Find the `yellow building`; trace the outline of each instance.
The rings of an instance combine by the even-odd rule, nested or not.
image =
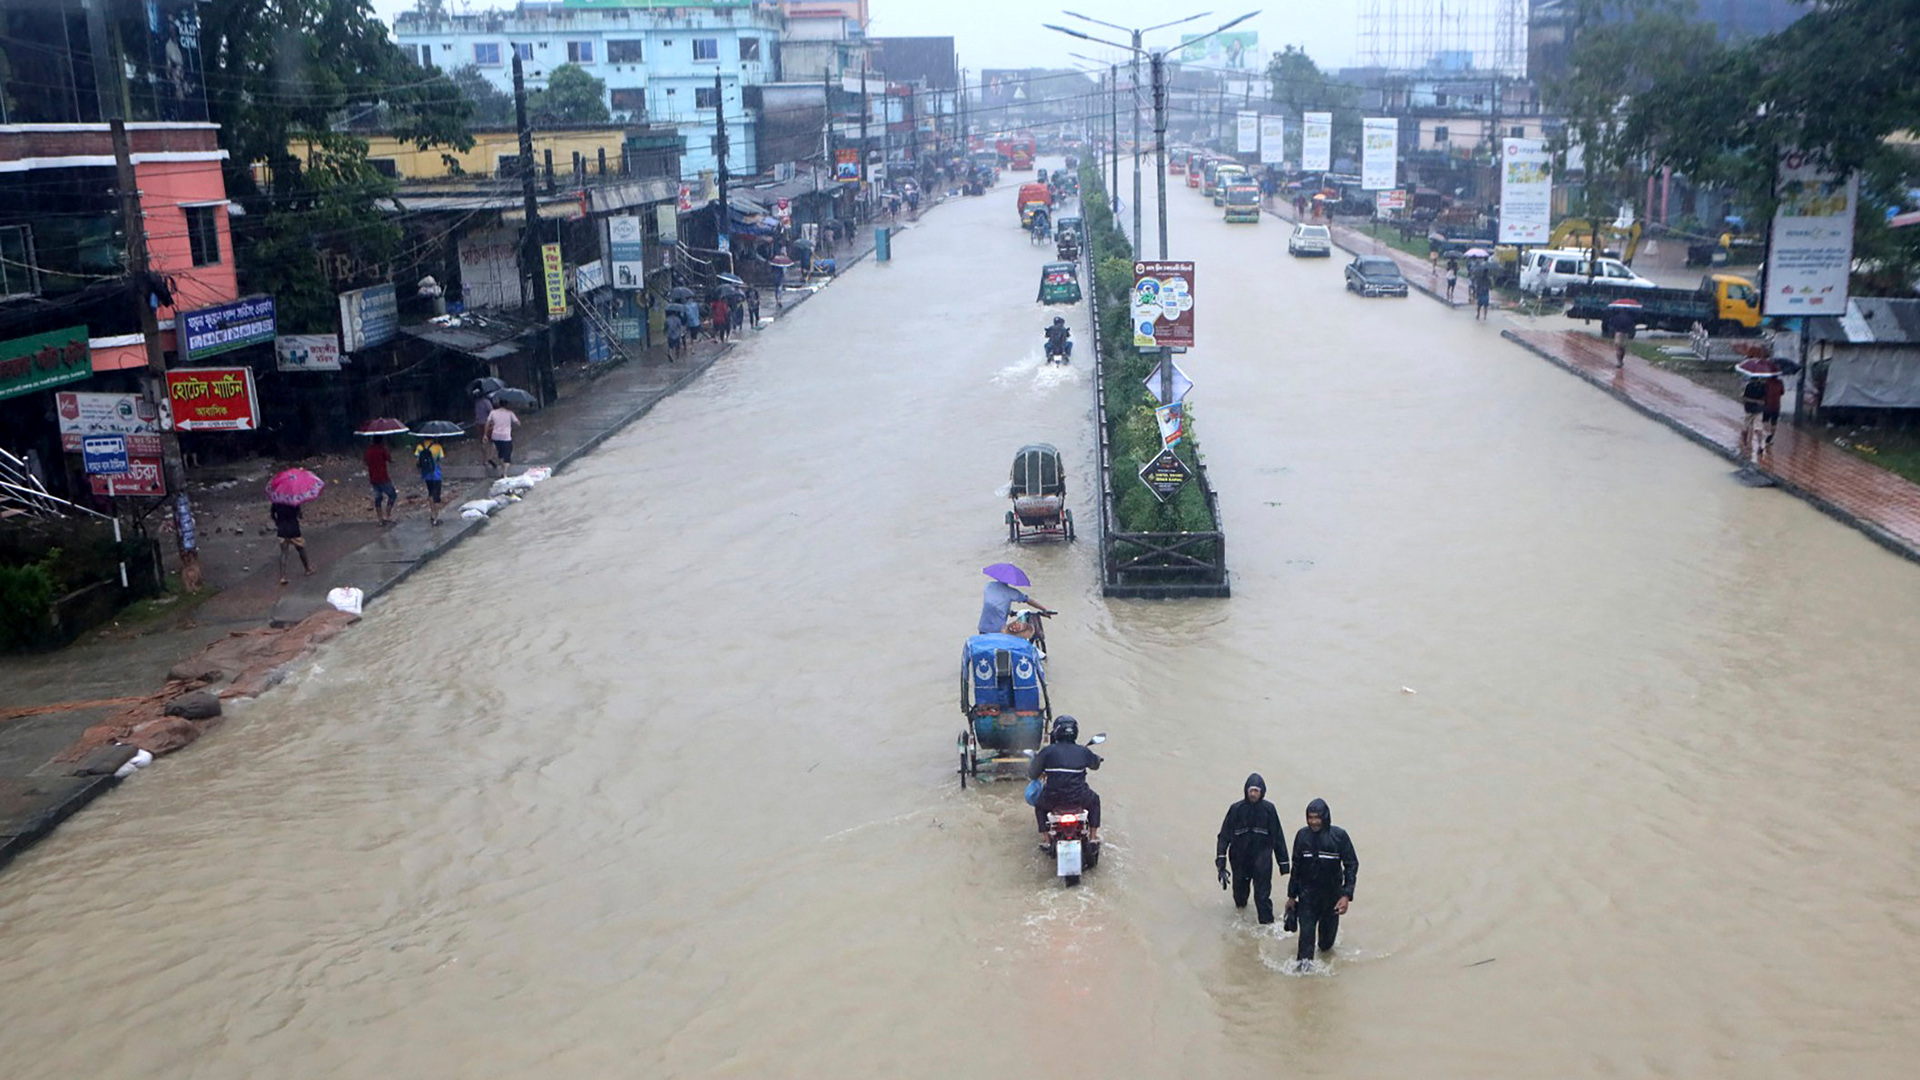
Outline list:
[[[519,176],[514,169],[520,152],[517,132],[506,129],[473,131],[474,146],[463,154],[435,146],[421,151],[412,142],[385,135],[368,135],[368,159],[384,173],[402,180],[437,180],[458,174],[443,159],[451,156],[459,165],[459,174],[477,178]],[[573,154],[583,155],[588,173],[598,174],[600,153],[605,152],[608,173],[618,173],[628,128],[622,124],[537,130],[532,135],[535,166],[543,166],[546,153],[551,152],[555,176],[566,176],[572,172]],[[292,152],[302,154],[302,147],[296,143]]]

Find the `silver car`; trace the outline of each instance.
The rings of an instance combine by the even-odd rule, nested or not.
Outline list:
[[[1330,256],[1332,247],[1329,228],[1324,225],[1301,224],[1296,227],[1288,241],[1288,251],[1293,256],[1312,255],[1326,257]]]

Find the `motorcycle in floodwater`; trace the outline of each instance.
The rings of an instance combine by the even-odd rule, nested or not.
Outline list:
[[[1053,854],[1056,875],[1069,887],[1078,886],[1083,873],[1097,866],[1102,842],[1089,838],[1089,813],[1085,807],[1063,804],[1047,813],[1048,833],[1042,847]],[[1105,743],[1106,733],[1097,733],[1087,741],[1089,747]],[[1034,751],[1027,751],[1029,757]]]

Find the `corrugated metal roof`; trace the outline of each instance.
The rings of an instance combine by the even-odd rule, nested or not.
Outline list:
[[[1903,345],[1920,344],[1920,300],[1873,297],[1850,298],[1845,315],[1811,320],[1809,336],[1816,341],[1860,345]]]

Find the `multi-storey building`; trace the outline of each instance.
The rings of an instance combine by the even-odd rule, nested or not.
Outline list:
[[[576,64],[606,84],[608,107],[615,122],[674,124],[687,140],[683,166],[689,176],[715,168],[716,107],[724,114],[730,144],[728,170],[747,175],[761,170],[755,151],[760,85],[777,81],[778,57],[784,18],[779,6],[766,0],[683,0],[671,7],[524,3],[511,10],[463,14],[405,12],[395,21],[396,40],[424,67],[447,70],[469,66],[503,92],[512,93],[512,59],[519,52],[528,91],[545,87],[548,74],[561,64]]]

